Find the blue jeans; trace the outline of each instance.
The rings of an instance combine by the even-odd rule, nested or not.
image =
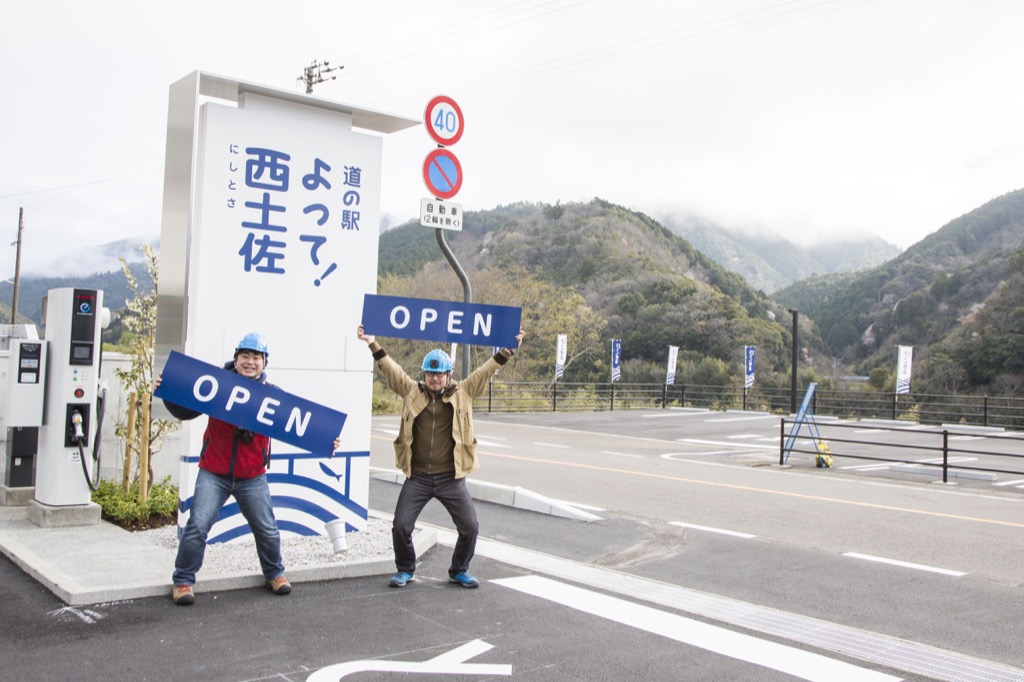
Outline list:
[[[416,521],[424,506],[432,499],[437,498],[449,513],[457,529],[458,536],[449,570],[449,576],[468,570],[470,562],[474,555],[479,527],[474,504],[465,482],[465,478],[455,479],[454,473],[438,474],[433,475],[413,473],[412,477],[405,480],[396,505],[392,529],[395,558],[397,571],[415,573],[416,555],[412,537]]]
[[[274,513],[268,484],[265,475],[249,479],[240,479],[212,474],[199,468],[190,515],[179,541],[172,582],[176,585],[195,585],[196,574],[202,566],[208,534],[229,496],[234,497],[255,538],[257,552],[264,577],[268,580],[283,576],[284,568],[281,553],[280,535]]]

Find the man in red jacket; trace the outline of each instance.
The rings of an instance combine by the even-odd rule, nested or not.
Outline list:
[[[292,588],[284,574],[279,531],[265,474],[270,461],[270,438],[210,417],[204,435],[190,514],[179,541],[173,576],[172,600],[179,605],[193,604],[196,574],[202,566],[208,534],[228,498],[233,495],[254,536],[258,556],[268,589],[278,595],[288,595]],[[236,348],[233,361],[226,363],[224,368],[261,383],[266,383],[267,344],[261,335],[251,332],[243,338]],[[172,415],[183,420],[194,419],[200,413],[164,400],[164,404]],[[161,384],[159,376],[154,384]]]

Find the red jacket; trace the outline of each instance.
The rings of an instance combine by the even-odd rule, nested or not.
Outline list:
[[[210,416],[204,435],[199,466],[213,474],[229,476],[242,479],[255,478],[265,473],[270,459],[270,439],[263,435],[249,431],[243,432],[231,424]],[[252,436],[251,442],[247,443],[248,435]]]
[[[209,416],[207,428],[204,433],[199,466],[213,474],[243,479],[255,478],[265,473],[270,461],[270,439],[266,436],[250,431],[244,431],[231,424]],[[183,420],[189,420],[199,416],[200,412],[163,400],[164,404],[172,415]],[[224,364],[224,369],[234,372],[233,361]],[[254,379],[261,383],[266,383],[266,373]]]

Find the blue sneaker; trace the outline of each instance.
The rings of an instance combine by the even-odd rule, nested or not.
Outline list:
[[[414,580],[414,575],[411,573],[399,571],[389,579],[389,583],[390,587],[403,587],[410,581]]]
[[[480,582],[474,577],[467,572],[463,571],[449,576],[449,583],[457,584],[467,588],[476,588],[480,586]]]

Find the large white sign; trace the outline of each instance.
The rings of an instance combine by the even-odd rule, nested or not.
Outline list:
[[[368,503],[372,360],[364,345],[352,337],[359,322],[364,294],[376,292],[382,147],[383,137],[354,131],[353,122],[360,119],[375,131],[390,132],[417,124],[413,121],[202,74],[194,74],[172,86],[161,254],[158,365],[172,349],[213,365],[229,361],[239,340],[250,331],[262,334],[268,342],[267,380],[284,390],[347,415],[338,452],[326,457],[274,440],[268,476],[281,533],[323,534],[325,522],[342,518],[350,528],[365,529]],[[179,484],[183,509],[188,509],[206,418],[186,423],[188,434]],[[229,506],[209,536],[212,543],[247,533],[242,518]],[[191,122],[192,147],[174,125]],[[181,295],[180,322],[174,321],[176,295]],[[178,145],[195,154],[186,165]],[[182,339],[175,345],[172,333],[176,323]],[[200,103],[195,92],[217,98]]]

